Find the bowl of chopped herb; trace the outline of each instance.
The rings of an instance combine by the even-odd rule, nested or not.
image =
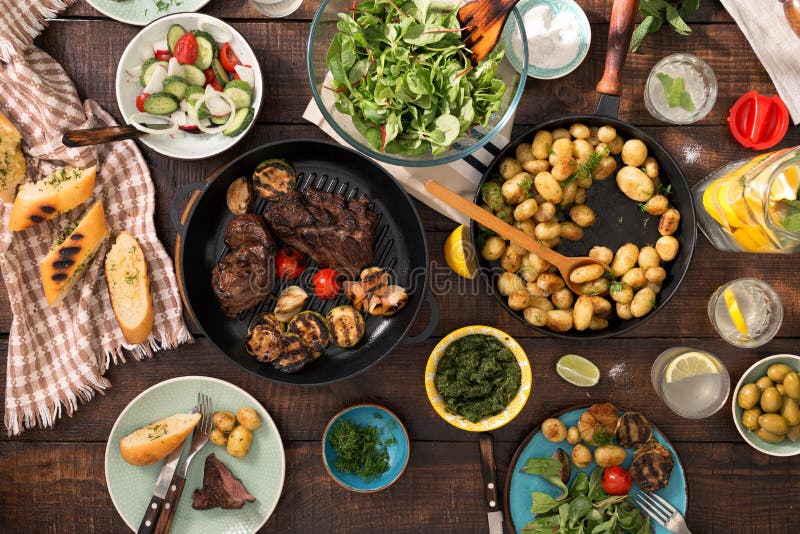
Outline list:
[[[417,167],[446,164],[466,157],[487,144],[512,118],[524,90],[526,69],[520,74],[505,54],[504,44],[500,42],[482,62],[472,65],[466,45],[462,40],[457,14],[460,3],[454,0],[421,1],[417,0],[322,0],[311,26],[307,50],[307,66],[313,98],[323,117],[346,143],[372,158],[395,165]],[[515,9],[510,16],[522,34],[520,55],[524,66],[528,64],[528,46],[520,13]]]
[[[530,394],[532,382],[531,366],[526,354],[518,342],[505,332],[489,326],[475,325],[461,328],[450,333],[439,342],[430,354],[425,371],[425,385],[427,395],[435,411],[448,423],[463,430],[478,432],[488,431],[501,427],[515,418],[522,410]]]
[[[408,463],[410,451],[410,443],[407,431],[398,417],[391,411],[384,407],[372,404],[359,404],[345,408],[332,417],[323,433],[322,442],[323,462],[326,470],[338,485],[355,492],[370,493],[380,491],[392,485],[403,473]]]

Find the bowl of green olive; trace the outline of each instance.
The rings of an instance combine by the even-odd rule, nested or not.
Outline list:
[[[785,354],[780,354],[767,357],[757,362],[746,371],[738,382],[732,398],[732,412],[736,427],[746,442],[759,451],[772,456],[790,456],[800,454],[800,356]]]

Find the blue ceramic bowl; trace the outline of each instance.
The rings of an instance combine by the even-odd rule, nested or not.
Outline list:
[[[793,442],[787,438],[779,443],[772,443],[764,441],[756,436],[755,432],[748,430],[743,426],[741,421],[743,410],[738,404],[737,400],[740,389],[746,384],[755,382],[760,378],[766,375],[768,367],[776,363],[784,363],[800,374],[800,355],[778,354],[763,359],[755,363],[743,374],[731,396],[732,412],[736,428],[745,441],[756,450],[772,456],[792,456],[800,454],[800,441]]]
[[[525,14],[536,6],[545,5],[549,7],[554,16],[559,13],[566,12],[571,13],[578,23],[580,35],[578,49],[575,56],[564,66],[554,69],[539,67],[533,64],[535,50],[529,49],[528,55],[527,75],[533,78],[542,79],[555,79],[565,76],[577,68],[583,61],[588,53],[591,41],[591,27],[586,15],[580,6],[573,0],[523,0],[515,6],[524,19]],[[505,44],[506,56],[518,72],[523,72],[523,55],[517,52],[521,47],[521,39],[525,39],[525,34],[520,35],[517,20],[510,17],[507,23],[502,36]]]
[[[348,407],[336,414],[329,422],[324,432],[322,440],[323,463],[330,476],[340,485],[349,490],[364,493],[370,493],[380,491],[392,485],[402,474],[407,466],[410,454],[410,441],[405,427],[394,413],[383,407],[371,404],[360,404]],[[342,418],[361,426],[369,425],[378,427],[380,439],[384,441],[393,439],[394,443],[387,446],[387,452],[389,456],[389,467],[387,471],[375,478],[365,479],[356,474],[342,472],[335,466],[337,456],[335,450],[328,441],[328,435],[333,425]]]

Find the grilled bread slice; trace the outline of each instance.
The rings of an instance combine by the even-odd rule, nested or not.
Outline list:
[[[146,340],[152,329],[154,320],[148,269],[143,252],[135,238],[127,232],[121,232],[105,258],[105,273],[112,305],[116,317],[126,341],[131,344],[139,344]]]
[[[13,124],[4,114],[0,113],[0,199],[6,202],[13,202],[18,184],[24,179],[26,171],[26,163],[20,146],[21,134]]]
[[[187,413],[185,414],[178,414],[162,419],[144,427],[121,439],[119,445],[122,458],[127,462],[133,465],[140,466],[150,465],[162,459],[182,444],[184,440],[195,427],[201,419],[201,413]]]
[[[71,224],[65,228],[56,240],[48,254],[39,266],[46,299],[51,307],[58,306],[88,268],[102,243],[108,237],[109,233],[101,200],[92,205],[78,222]]]
[[[78,206],[91,196],[95,184],[96,166],[84,170],[67,167],[53,173],[46,178],[37,182],[24,184],[20,187],[12,208],[9,223],[9,229],[13,231],[20,231],[43,221],[53,218],[59,214],[70,210]]]

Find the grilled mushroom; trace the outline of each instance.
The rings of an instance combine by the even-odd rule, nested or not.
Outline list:
[[[599,445],[610,443],[617,426],[618,416],[616,407],[609,403],[593,405],[581,415],[577,426],[582,439],[588,443]]]
[[[645,444],[652,438],[652,430],[649,423],[642,414],[635,412],[627,412],[620,417],[618,421],[615,436],[616,441],[623,447],[628,448],[635,448]]]
[[[311,350],[299,335],[292,333],[285,333],[281,335],[281,340],[283,344],[283,351],[279,357],[271,361],[272,365],[277,369],[283,372],[290,373],[297,372],[313,359],[311,354]]]
[[[284,348],[281,333],[271,325],[260,324],[253,327],[246,344],[246,350],[258,360],[262,362],[271,362],[277,358],[282,354]]]
[[[558,448],[553,455],[553,459],[558,460],[562,465],[560,477],[564,484],[568,484],[571,474],[570,455],[565,452],[562,448]]]
[[[296,181],[296,173],[294,168],[287,162],[281,159],[270,159],[262,162],[255,168],[252,179],[255,190],[262,197],[268,200],[277,200],[279,199],[294,189]]]
[[[331,329],[331,340],[337,346],[344,348],[350,348],[356,345],[362,338],[365,332],[365,322],[362,316],[353,306],[346,305],[343,305],[332,308],[327,316]]]
[[[343,285],[344,293],[358,311],[377,316],[391,316],[404,307],[408,299],[406,291],[400,286],[390,284],[389,272],[379,267],[370,267],[363,270],[360,276],[360,281],[346,281]]]
[[[330,341],[330,325],[324,316],[317,312],[306,310],[294,316],[288,324],[286,331],[299,335],[308,346],[310,348],[312,357],[316,358],[320,356],[328,345]]]
[[[648,491],[655,491],[665,487],[668,483],[674,466],[674,460],[670,452],[666,447],[655,441],[651,441],[636,450],[629,470],[633,479],[641,489]]]

